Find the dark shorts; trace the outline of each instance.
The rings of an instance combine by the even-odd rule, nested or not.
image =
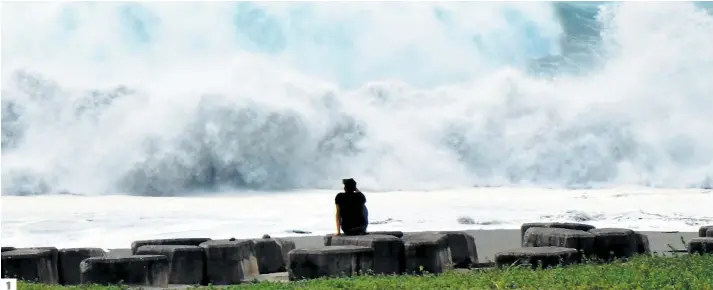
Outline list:
[[[342,231],[343,231],[345,235],[362,235],[366,234],[366,230],[368,225],[368,210],[366,206],[364,206],[363,209],[364,222],[364,226],[355,227],[347,229],[342,227]]]

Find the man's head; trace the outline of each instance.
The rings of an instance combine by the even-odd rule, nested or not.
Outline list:
[[[345,192],[352,192],[356,191],[357,182],[354,179],[350,178],[348,179],[343,179],[343,183]]]

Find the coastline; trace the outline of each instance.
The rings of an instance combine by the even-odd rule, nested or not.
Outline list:
[[[492,261],[497,252],[520,247],[519,243],[520,239],[520,229],[497,229],[493,230],[463,230],[474,236],[480,262]],[[686,241],[699,236],[697,232],[659,231],[639,231],[648,236],[651,251],[657,253],[671,252],[670,245],[679,250],[685,250],[685,246],[681,241],[681,237]],[[304,236],[295,236],[285,237],[273,236],[273,238],[281,238],[294,240],[296,248],[310,248],[323,246],[323,235],[306,235]],[[109,249],[108,256],[126,256],[131,254],[127,244],[127,248]],[[239,239],[258,239],[261,237],[235,237]]]

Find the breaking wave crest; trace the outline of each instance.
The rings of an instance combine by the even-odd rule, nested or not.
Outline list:
[[[274,190],[336,187],[340,178],[352,176],[370,190],[437,189],[449,187],[519,185],[576,188],[627,185],[676,188],[713,187],[713,18],[702,4],[690,3],[244,3],[5,3],[2,12],[2,194],[20,195],[65,192],[88,194],[126,193],[141,195],[174,195],[231,189]]]

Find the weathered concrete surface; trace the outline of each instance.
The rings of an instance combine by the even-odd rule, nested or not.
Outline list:
[[[689,254],[713,254],[713,238],[709,237],[701,237],[699,238],[695,238],[690,240],[687,245],[687,250]]]
[[[144,245],[181,245],[198,246],[203,243],[212,239],[208,238],[174,238],[172,239],[162,239],[146,240],[142,240],[134,241],[131,245],[131,253],[135,254],[138,248]]]
[[[289,252],[289,261],[288,272],[290,281],[325,277],[352,276],[373,271],[373,256],[374,252],[372,248],[360,246],[325,246],[325,247],[306,249],[296,249]]]
[[[276,272],[278,273],[262,274],[258,275],[254,280],[258,282],[289,282],[289,276],[288,272]]]
[[[529,266],[535,269],[539,267],[545,268],[552,267],[559,265],[566,265],[581,262],[581,255],[576,249],[559,247],[524,247],[500,252],[495,255],[495,262],[498,267],[508,267],[512,265],[520,265]]]
[[[524,247],[524,236],[526,232],[529,228],[537,227],[546,228],[557,228],[575,230],[583,231],[587,232],[595,228],[594,226],[586,224],[578,223],[573,223],[551,222],[538,222],[534,223],[525,223],[521,225],[521,231],[520,229],[521,237],[521,242]]]
[[[169,267],[169,284],[176,284],[199,285],[203,283],[205,270],[205,254],[203,248],[198,246],[174,245],[143,245],[136,250],[136,255],[162,255],[168,257]]]
[[[713,237],[713,227],[709,228],[706,231],[705,237]]]
[[[245,280],[250,280],[259,275],[259,271],[258,262],[255,253],[255,245],[253,240],[210,240],[199,245],[204,248],[206,256],[206,270],[205,274],[207,282],[216,285],[223,285],[238,284]]]
[[[58,250],[58,263],[59,283],[65,285],[76,285],[81,283],[80,263],[87,258],[96,257],[101,257],[105,256],[104,250],[97,248],[66,248]]]
[[[452,260],[455,268],[468,268],[472,265],[479,262],[475,238],[471,235],[463,231],[441,231],[440,234],[446,235],[448,244],[450,248]]]
[[[58,249],[55,247],[33,247],[28,249],[36,249],[49,250],[51,253],[52,258],[51,271],[53,272],[53,276],[57,277],[57,282],[59,282],[59,278],[58,259]]]
[[[375,274],[399,274],[404,272],[405,268],[405,252],[403,240],[391,235],[382,235],[370,234],[359,236],[336,236],[331,239],[331,245],[349,245],[371,247],[374,251],[373,257],[374,261],[373,270]]]
[[[623,258],[630,257],[638,253],[637,235],[633,230],[618,228],[602,228],[589,230],[589,233],[595,234],[594,245],[594,254],[601,259],[606,260],[617,258]]]
[[[400,231],[374,231],[367,234],[372,235],[388,235],[393,236],[398,238],[402,238],[404,234],[404,233]]]
[[[516,229],[484,230],[464,230],[476,238],[477,244],[479,261],[494,261],[495,254],[505,250],[522,247],[520,228]],[[687,241],[698,236],[698,231],[692,232],[667,232],[641,231],[641,233],[647,235],[650,245],[650,249],[652,253],[662,253],[670,250],[669,244],[682,248],[686,246],[680,242],[682,237]],[[296,248],[310,248],[322,246],[324,241],[321,235],[316,236],[297,236],[284,238],[295,241]]]
[[[713,229],[713,225],[708,225],[706,226],[702,226],[699,228],[698,235],[700,237],[706,237],[707,233],[707,232],[709,229]]]
[[[438,274],[453,267],[450,248],[448,244],[448,239],[446,235],[429,232],[422,233],[413,233],[405,234],[402,239],[405,247],[405,273],[421,273],[425,272]]]
[[[640,232],[635,232],[637,247],[637,253],[640,254],[650,254],[651,252],[651,248],[649,240],[648,235],[645,234]]]
[[[258,262],[259,274],[266,274],[286,271],[286,264],[282,249],[281,243],[277,240],[269,238],[254,239],[255,247],[255,251]]]
[[[287,266],[289,262],[289,253],[290,251],[295,249],[296,247],[294,240],[285,238],[275,238],[275,239],[278,243],[280,246],[284,263],[284,270],[281,272],[286,272],[287,270]]]
[[[52,249],[47,249],[34,248],[30,249],[18,249],[2,252],[2,260],[1,265],[3,278],[16,278],[20,280],[32,282],[37,282],[45,284],[57,284],[59,281],[56,262],[57,258],[56,248]]]
[[[80,263],[80,275],[82,284],[90,284],[113,285],[121,283],[125,285],[140,286],[168,287],[169,267],[168,257],[161,255],[136,255],[134,256],[117,258],[107,257],[94,257],[86,259]]]
[[[594,247],[595,235],[591,233],[578,230],[565,229],[561,228],[553,228],[531,227],[525,233],[523,244],[523,247],[555,247],[574,248],[586,255],[594,253]]]

